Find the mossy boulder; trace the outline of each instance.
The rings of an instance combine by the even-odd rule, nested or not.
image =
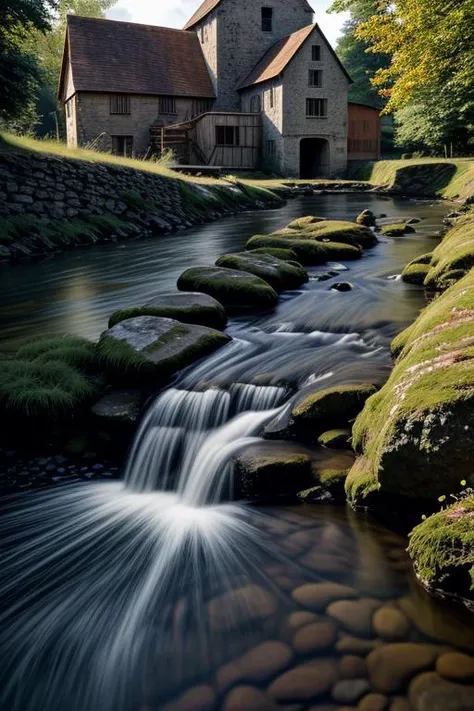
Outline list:
[[[433,499],[457,490],[461,478],[474,485],[470,453],[474,446],[474,273],[473,271],[426,307],[414,323],[393,341],[392,350],[398,358],[390,378],[384,387],[369,399],[353,427],[353,444],[364,456],[352,471],[347,483],[349,499],[356,504],[363,503],[375,493],[391,496],[403,496],[415,499]]]
[[[120,382],[143,381],[157,382],[168,377],[202,357],[221,347],[230,341],[230,337],[216,330],[192,324],[184,324],[171,319],[151,316],[141,316],[124,320],[102,334],[98,346],[98,350],[103,366],[108,373]]]
[[[410,534],[410,542],[408,551],[413,561],[415,571],[422,584],[432,591],[443,591],[474,599],[474,495],[471,494],[458,500],[444,510],[429,517],[417,526]]]
[[[359,259],[362,255],[360,248],[347,244],[331,242],[322,242],[311,239],[305,239],[282,237],[277,237],[268,235],[255,235],[246,243],[246,250],[252,250],[256,248],[265,248],[265,247],[290,249],[296,254],[298,262],[304,265],[317,265],[324,264],[329,261],[343,261]]]
[[[269,501],[283,497],[295,497],[299,490],[310,485],[312,480],[311,467],[311,458],[305,450],[290,443],[282,442],[258,443],[249,447],[236,458],[235,465],[235,498],[262,501]]]
[[[194,291],[205,293],[216,299],[228,310],[235,312],[241,312],[270,309],[274,307],[278,300],[277,292],[263,279],[248,272],[221,267],[197,267],[186,270],[180,277],[178,281],[178,289],[185,292]]]
[[[374,213],[371,210],[367,209],[360,213],[356,219],[356,223],[365,226],[372,227],[376,225],[376,218]]]
[[[258,254],[267,254],[281,260],[286,261],[297,261],[297,256],[295,252],[291,249],[264,247],[250,250],[251,253]]]
[[[414,263],[410,263],[403,269],[402,274],[402,279],[404,282],[419,285],[423,285],[430,268],[427,264]]]
[[[382,226],[381,231],[381,235],[387,236],[400,237],[410,233],[415,233],[416,231],[413,227],[405,223],[398,224],[394,224]]]
[[[295,289],[308,281],[308,277],[307,272],[302,268],[267,254],[258,254],[247,252],[231,254],[224,255],[217,260],[216,266],[247,272],[259,277],[268,283],[277,293],[288,289]]]
[[[337,386],[314,392],[307,395],[294,408],[291,415],[291,429],[298,438],[313,441],[317,440],[320,434],[330,428],[343,427],[360,413],[367,399],[375,393],[376,389],[373,384],[363,383],[362,384],[346,385]]]
[[[425,280],[425,285],[429,288],[443,290],[450,287],[455,281],[465,276],[474,265],[474,214],[472,211],[458,220],[453,228],[447,232],[442,241],[433,252],[429,271]]]
[[[321,434],[318,438],[318,443],[322,446],[333,449],[351,449],[351,430],[346,428],[335,429],[329,430]]]
[[[326,220],[312,225],[308,225],[302,232],[305,237],[320,241],[326,241],[341,242],[366,249],[374,246],[378,243],[378,239],[374,232],[368,227],[347,221],[330,220]]]
[[[227,321],[227,316],[224,308],[218,301],[207,294],[201,293],[187,293],[178,291],[173,293],[168,293],[161,295],[141,306],[122,309],[113,313],[109,319],[108,328],[112,327],[124,320],[141,316],[150,316],[171,318],[184,323],[201,325],[220,330],[226,327]]]

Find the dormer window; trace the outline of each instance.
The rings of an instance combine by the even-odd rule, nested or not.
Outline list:
[[[267,7],[262,7],[261,14],[261,26],[263,32],[273,32],[273,8]]]

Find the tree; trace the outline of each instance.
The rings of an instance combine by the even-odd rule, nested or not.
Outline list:
[[[25,48],[25,42],[30,32],[45,33],[50,26],[51,14],[55,6],[55,0],[3,0],[0,4],[0,118],[3,122],[19,118],[23,112],[29,108],[35,91],[41,81],[41,71],[35,56]]]
[[[378,0],[381,11],[373,15],[356,30],[356,36],[369,44],[371,52],[388,54],[392,59],[388,66],[377,71],[374,82],[389,100],[387,108],[392,111],[406,107],[417,97],[417,93],[428,88],[433,96],[440,87],[450,94],[451,99],[460,105],[465,101],[474,100],[471,95],[474,84],[474,0],[396,0],[395,4],[390,0]]]

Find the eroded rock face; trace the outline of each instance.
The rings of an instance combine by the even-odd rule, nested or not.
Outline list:
[[[301,267],[287,262],[268,254],[257,254],[250,252],[242,252],[244,253],[229,254],[221,257],[216,261],[216,266],[228,268],[251,273],[259,277],[268,283],[275,291],[280,292],[287,289],[295,289],[308,281],[308,273]]]
[[[230,337],[218,331],[202,326],[183,324],[171,319],[149,316],[142,316],[123,321],[103,333],[98,345],[99,354],[107,370],[121,381],[165,378],[229,342]]]

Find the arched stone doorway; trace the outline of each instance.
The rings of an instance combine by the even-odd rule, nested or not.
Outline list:
[[[300,141],[300,178],[304,179],[308,179],[329,177],[330,168],[329,147],[329,143],[327,139],[319,138],[305,138]]]

